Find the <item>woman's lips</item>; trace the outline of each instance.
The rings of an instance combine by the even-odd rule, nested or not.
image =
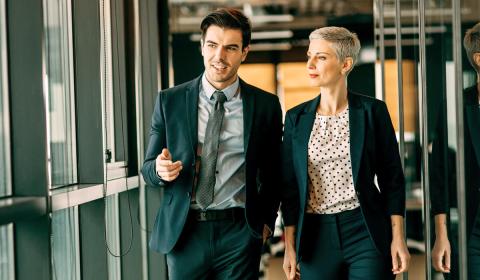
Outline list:
[[[313,79],[314,78],[316,78],[320,75],[314,74],[309,74],[309,77]]]

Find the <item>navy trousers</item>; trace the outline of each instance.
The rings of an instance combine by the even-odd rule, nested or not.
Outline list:
[[[381,254],[376,248],[368,232],[359,208],[347,211],[336,214],[306,214],[302,234],[300,268],[300,278],[303,280],[325,280],[330,279],[341,280],[345,279],[356,280],[383,280],[394,279],[395,277],[391,271],[391,259]]]
[[[262,244],[262,239],[253,236],[243,216],[242,218],[207,221],[199,221],[189,218],[179,240],[172,251],[166,255],[168,271],[169,280],[202,279],[208,279],[258,280],[259,276],[259,269]]]

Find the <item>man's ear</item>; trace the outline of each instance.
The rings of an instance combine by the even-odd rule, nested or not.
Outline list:
[[[200,45],[201,55],[204,56],[203,49],[203,39],[200,40]]]
[[[250,45],[246,46],[244,49],[243,47],[242,54],[242,60],[240,61],[244,62],[250,49]]]

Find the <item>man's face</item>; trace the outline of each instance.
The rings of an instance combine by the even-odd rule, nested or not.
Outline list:
[[[202,42],[202,52],[207,80],[217,89],[223,89],[234,82],[237,76],[237,71],[241,63],[245,60],[249,48],[247,47],[242,50],[242,32],[238,29],[224,29],[215,25],[211,25],[207,30],[203,41]]]

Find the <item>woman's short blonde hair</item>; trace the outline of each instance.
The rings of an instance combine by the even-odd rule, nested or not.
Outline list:
[[[480,22],[467,31],[464,37],[463,43],[468,59],[471,64],[475,69],[478,72],[480,72],[480,67],[474,62],[473,57],[475,53],[480,53]]]
[[[310,33],[309,38],[311,40],[318,39],[322,39],[332,43],[332,47],[334,50],[338,59],[343,62],[347,57],[351,57],[353,61],[352,69],[357,61],[359,53],[361,47],[360,42],[356,34],[343,27],[330,26],[326,27],[319,28]]]

